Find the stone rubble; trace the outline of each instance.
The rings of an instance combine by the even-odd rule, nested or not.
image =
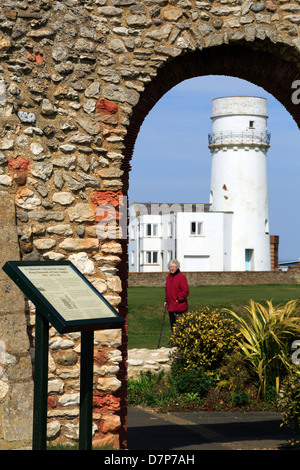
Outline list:
[[[158,349],[150,350],[145,348],[137,349],[137,348],[128,350],[128,379],[137,379],[141,372],[149,371],[156,374],[162,372],[166,373],[170,372],[170,368],[172,363],[172,356],[175,352],[175,348],[168,348],[162,347]]]

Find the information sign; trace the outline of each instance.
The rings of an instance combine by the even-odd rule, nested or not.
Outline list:
[[[28,261],[9,261],[4,264],[3,269],[33,303],[38,309],[56,329],[60,333],[75,331],[83,331],[123,327],[124,319],[70,261],[61,261],[57,262],[51,261],[34,262]]]
[[[47,409],[48,373],[49,323],[60,333],[81,331],[80,386],[80,405],[79,450],[92,450],[92,425],[94,330],[104,329],[121,328],[126,321],[70,261],[43,261],[39,262],[27,261],[7,261],[2,269],[33,303],[36,307],[35,338],[34,408],[33,413],[33,450],[47,450]]]

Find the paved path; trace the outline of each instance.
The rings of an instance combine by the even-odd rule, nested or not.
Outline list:
[[[276,450],[292,436],[290,429],[279,426],[282,422],[280,414],[275,412],[182,412],[161,414],[135,407],[128,407],[128,450],[174,450],[179,451],[208,450]]]

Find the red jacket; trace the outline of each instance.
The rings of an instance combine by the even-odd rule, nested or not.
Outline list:
[[[165,291],[165,300],[167,303],[167,311],[172,312],[180,313],[185,312],[188,308],[188,304],[187,299],[189,292],[189,287],[185,275],[178,270],[173,274],[170,273],[167,277]]]

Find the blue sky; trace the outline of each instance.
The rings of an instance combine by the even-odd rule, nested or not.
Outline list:
[[[300,133],[292,117],[277,100],[263,89],[243,80],[231,77],[217,76],[208,76],[183,81],[164,95],[147,116],[141,128],[136,143],[132,163],[132,170],[130,174],[129,202],[182,202],[187,203],[196,202],[200,203],[209,202],[211,156],[208,146],[208,135],[211,131],[211,103],[214,98],[225,96],[258,96],[267,98],[268,114],[268,130],[271,134],[271,146],[267,155],[270,233],[280,237],[279,250],[279,260],[290,260],[300,258],[299,234],[300,230],[299,204],[300,200],[300,164],[298,152],[300,145]]]

